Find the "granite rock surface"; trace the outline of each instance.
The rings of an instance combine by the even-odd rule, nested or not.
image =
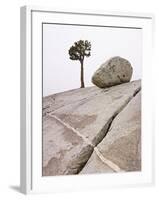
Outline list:
[[[77,89],[48,96],[43,98],[43,169],[42,171],[44,176],[75,174],[111,172],[140,170],[141,166],[140,149],[140,101],[141,82],[138,80],[103,89],[99,88],[95,86],[91,87]]]

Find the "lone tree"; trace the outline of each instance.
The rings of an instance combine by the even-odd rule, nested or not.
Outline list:
[[[84,59],[85,57],[89,57],[91,55],[90,50],[91,52],[91,43],[89,41],[85,40],[86,41],[82,40],[78,40],[80,41],[75,42],[73,46],[70,47],[69,51],[69,55],[71,60],[79,60],[81,65],[81,88],[84,88],[85,87],[84,80]]]

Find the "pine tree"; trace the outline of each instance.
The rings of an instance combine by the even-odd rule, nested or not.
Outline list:
[[[81,77],[80,75],[81,83],[81,88],[84,88],[85,87],[84,80],[84,59],[85,57],[89,57],[91,55],[90,50],[91,52],[91,43],[89,41],[85,40],[86,41],[82,40],[78,40],[80,41],[75,42],[73,46],[70,47],[69,51],[69,55],[71,60],[79,60],[81,65]]]

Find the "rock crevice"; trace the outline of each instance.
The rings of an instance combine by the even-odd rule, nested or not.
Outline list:
[[[103,158],[103,160],[106,159],[105,164],[112,170],[116,172],[131,171],[140,171],[141,169],[141,116],[140,107],[141,93],[139,89],[132,99],[125,106],[112,121],[109,129],[102,141],[98,144],[96,148],[100,153]],[[98,171],[101,172],[110,172],[103,167],[100,167],[100,171],[96,169],[97,163],[99,160],[93,155],[98,153],[95,150],[85,166],[81,171],[80,174],[89,173],[94,173]],[[130,120],[134,120],[131,123]]]
[[[124,109],[133,98],[140,92],[141,88],[139,88],[135,91],[134,92],[134,93],[132,97],[120,108],[119,107],[119,111],[118,109],[115,114],[109,121],[110,122],[107,122],[105,126],[109,128],[105,128],[107,129],[103,128],[104,130],[101,131],[104,131],[105,129],[105,134],[104,133],[105,137],[104,135],[102,139],[101,137],[101,141],[98,143],[97,144],[94,148],[94,151],[91,153],[95,152],[97,155],[101,160],[103,162],[108,166],[115,172],[125,171],[121,169],[120,168],[120,167],[116,165],[116,164],[104,157],[100,151],[98,150],[97,145],[101,142],[102,142],[103,139],[106,138],[108,132],[110,131],[111,127],[112,124],[116,117],[116,116],[120,114],[123,109],[124,111]]]

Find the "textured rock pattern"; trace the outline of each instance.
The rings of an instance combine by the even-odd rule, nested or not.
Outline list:
[[[43,175],[45,176],[69,174],[87,173],[120,171],[120,169],[130,172],[133,168],[129,166],[126,161],[123,161],[124,168],[121,163],[122,159],[117,162],[110,158],[110,154],[108,157],[104,156],[113,151],[111,145],[112,140],[109,139],[110,143],[110,148],[105,148],[105,141],[107,141],[107,137],[111,138],[110,126],[114,126],[115,120],[126,108],[135,98],[134,96],[140,91],[141,84],[139,80],[133,82],[127,83],[105,89],[101,89],[97,87],[92,87],[74,90],[53,95],[43,98]],[[133,159],[134,165],[133,169],[139,170],[137,163],[140,163],[140,150],[135,160],[135,153]],[[136,110],[131,109],[127,114],[127,115],[131,116]],[[115,137],[118,140],[113,142],[114,146],[120,138]],[[125,119],[121,116],[121,125]],[[137,118],[132,119],[136,123]],[[128,138],[134,137],[128,134]],[[135,103],[139,105],[139,102]],[[122,129],[118,131],[124,131]],[[108,130],[110,134],[107,134]],[[106,150],[107,154],[104,154]],[[115,159],[115,153],[113,154]],[[132,125],[134,127],[133,122]]]
[[[116,117],[113,121],[109,130],[106,137],[102,140],[102,142],[97,145],[97,147],[99,151],[103,156],[103,157],[107,159],[113,163],[118,166],[121,171],[140,171],[141,169],[141,93],[138,93],[128,104]],[[81,172],[82,173],[94,173],[98,171],[103,173],[111,171],[109,169],[105,168],[105,166],[99,164],[99,160],[97,156],[96,157],[96,152],[94,151],[91,157]]]
[[[92,78],[92,82],[97,86],[101,88],[104,88],[116,85],[123,83],[129,82],[132,76],[133,70],[133,69],[129,61],[123,58],[119,57],[113,57],[101,65],[98,69],[94,74]]]

